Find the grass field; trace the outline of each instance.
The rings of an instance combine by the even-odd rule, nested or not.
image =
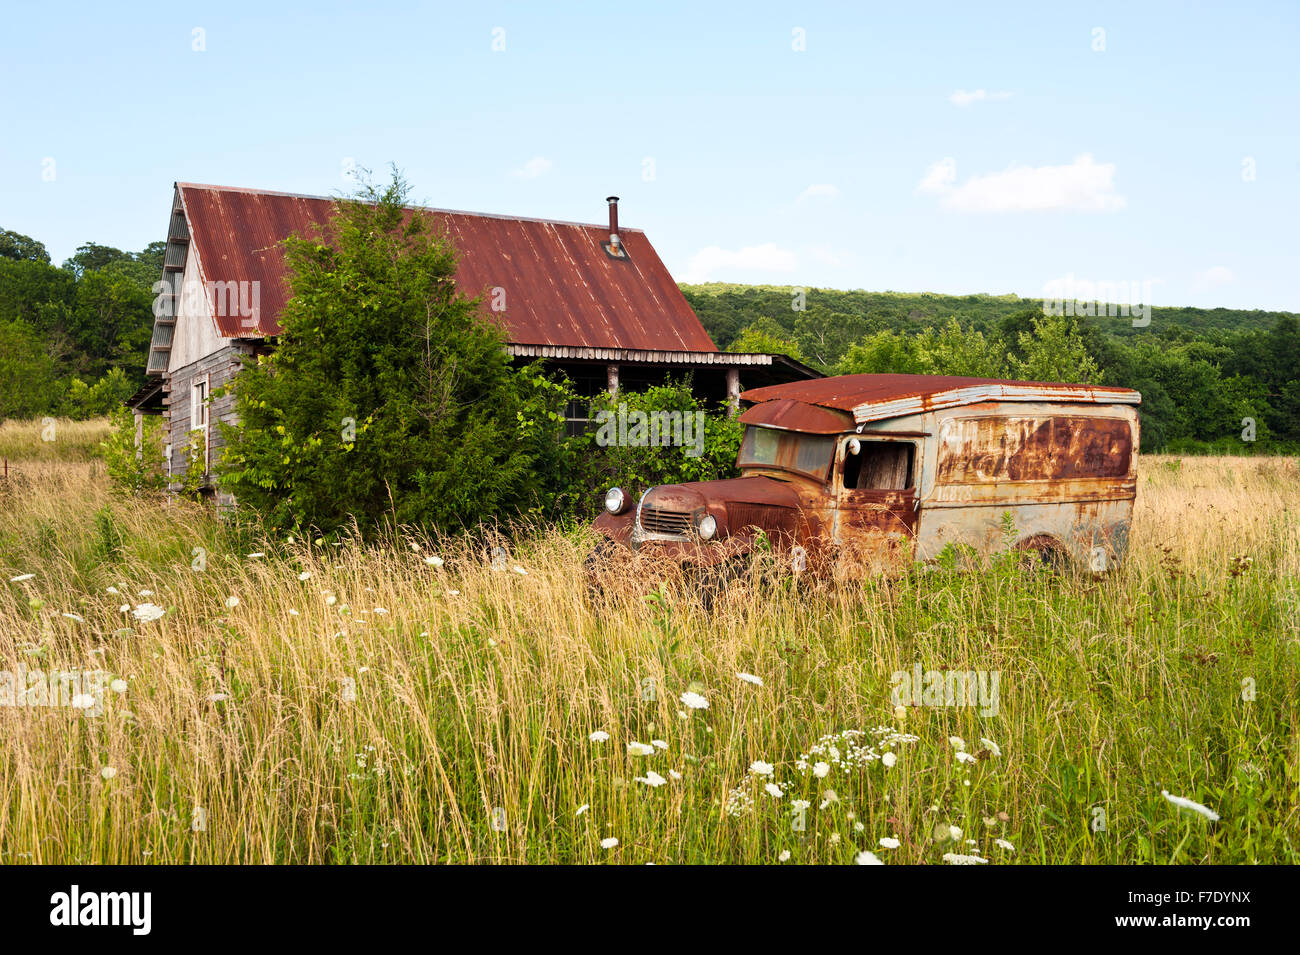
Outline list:
[[[0,861],[52,863],[410,862],[825,863],[929,863],[1295,863],[1300,857],[1300,472],[1294,459],[1143,458],[1130,560],[1108,579],[1029,573],[1003,561],[979,573],[942,568],[885,582],[800,588],[761,565],[707,611],[671,583],[652,593],[628,585],[593,603],[580,582],[585,535],[543,530],[516,540],[496,570],[481,543],[415,537],[319,546],[314,541],[265,541],[186,502],[121,498],[111,491],[96,461],[6,425],[0,444],[21,468],[0,492],[0,670],[14,674],[103,671],[109,681],[94,709],[34,704],[0,706]],[[892,679],[920,669],[997,674],[997,704],[894,706]],[[1209,806],[1217,822],[1165,799],[1161,791]]]

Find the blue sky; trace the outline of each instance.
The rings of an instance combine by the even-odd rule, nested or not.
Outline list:
[[[1054,280],[1149,284],[1153,304],[1300,309],[1300,66],[1300,5],[1295,3],[743,4],[682,3],[482,4],[311,3],[69,4],[8,4],[0,46],[7,87],[0,104],[0,225],[41,239],[58,263],[87,239],[133,250],[163,236],[175,179],[326,195],[348,190],[347,161],[382,172],[391,160],[406,173],[417,200],[439,207],[592,222],[605,220],[604,195],[619,194],[623,224],[645,229],[676,278],[883,290],[1039,295]]]

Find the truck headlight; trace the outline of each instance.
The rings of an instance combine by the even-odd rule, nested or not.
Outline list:
[[[706,541],[710,540],[716,535],[717,529],[717,522],[713,515],[706,515],[698,521],[697,530],[700,537]]]
[[[619,514],[625,509],[627,501],[626,496],[620,487],[612,487],[607,492],[605,496],[605,508],[611,514]]]

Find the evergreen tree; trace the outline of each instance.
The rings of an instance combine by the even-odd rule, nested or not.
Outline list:
[[[279,319],[283,329],[274,351],[249,364],[234,380],[239,427],[224,427],[228,443],[219,466],[221,484],[279,528],[312,526],[330,532],[355,519],[364,530],[387,521],[453,529],[547,505],[549,468],[562,443],[563,418],[550,404],[550,392],[532,375],[512,371],[500,330],[480,314],[477,301],[460,295],[455,285],[456,252],[428,214],[405,206],[408,188],[397,171],[384,189],[366,184],[354,198],[338,200],[331,224],[314,236],[294,236],[284,242],[292,296]]]

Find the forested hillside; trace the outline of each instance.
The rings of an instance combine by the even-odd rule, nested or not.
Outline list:
[[[718,346],[733,351],[778,351],[793,355],[828,373],[897,372],[974,375],[1047,380],[1095,381],[1135,388],[1142,392],[1143,450],[1273,453],[1300,451],[1300,319],[1294,312],[1152,307],[1148,323],[1136,326],[1130,317],[1045,318],[1041,300],[985,295],[968,296],[808,289],[800,300],[798,288],[712,283],[681,288]]]

